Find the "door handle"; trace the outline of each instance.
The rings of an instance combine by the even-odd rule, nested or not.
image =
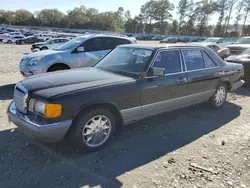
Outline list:
[[[178,80],[177,78],[177,83],[183,83],[187,82],[187,79],[185,78],[179,78]]]

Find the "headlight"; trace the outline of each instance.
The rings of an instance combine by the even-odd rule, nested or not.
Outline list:
[[[47,118],[55,118],[61,116],[62,110],[62,106],[61,104],[57,104],[47,103],[31,98],[29,101],[28,111],[33,112],[37,114],[38,114]]]
[[[39,64],[40,62],[44,57],[38,57],[31,59],[28,64],[32,66],[35,65]]]

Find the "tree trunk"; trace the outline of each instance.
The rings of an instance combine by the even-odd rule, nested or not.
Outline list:
[[[241,37],[242,36],[244,35],[244,31],[246,23],[247,18],[248,16],[249,10],[247,10],[246,13],[244,20],[242,31]]]
[[[229,15],[228,18],[225,30],[224,37],[227,33],[228,27],[231,17],[232,11],[234,4],[233,2],[230,7]]]

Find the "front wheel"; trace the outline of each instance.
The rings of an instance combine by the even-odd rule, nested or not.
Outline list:
[[[13,42],[10,40],[8,40],[7,43],[10,44]]]
[[[227,88],[225,84],[220,84],[218,88],[216,89],[215,94],[211,97],[210,101],[209,101],[213,108],[217,109],[222,107],[224,104],[226,100],[227,96]]]
[[[110,139],[112,135],[115,131],[115,123],[116,123],[114,115],[108,110],[103,108],[99,108],[88,111],[87,113],[85,113],[79,114],[71,130],[70,131],[70,139],[76,147],[80,148],[81,149],[92,151],[96,151],[102,148]]]

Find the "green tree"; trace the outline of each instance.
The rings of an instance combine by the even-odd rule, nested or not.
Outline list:
[[[1,23],[8,24],[10,25],[15,24],[15,12],[13,11],[8,11],[10,10],[4,11],[6,10],[0,10],[0,19]]]
[[[218,6],[214,1],[210,0],[203,0],[201,1],[196,3],[195,16],[196,14],[197,20],[197,27],[196,34],[202,36],[203,36],[210,33],[211,32],[211,28],[212,27],[208,26],[208,21],[211,15],[212,15],[218,10]]]
[[[172,19],[172,14],[169,12],[174,10],[174,5],[167,0],[157,0],[159,1],[154,1],[153,7],[154,19],[157,23],[158,21],[160,25],[160,32],[161,34],[165,34],[166,33],[166,29],[167,27],[168,21]]]
[[[35,19],[33,14],[27,10],[21,9],[20,10],[16,10],[15,13],[15,24],[18,25],[33,25],[33,23],[34,19]]]
[[[217,5],[218,3],[218,10],[216,11],[220,12],[220,16],[219,17],[218,22],[214,30],[214,36],[223,36],[224,34],[223,20],[225,19],[225,13],[229,6],[228,2],[227,4],[228,0],[218,0]]]
[[[244,8],[245,14],[243,26],[243,30],[242,35],[246,34],[245,33],[245,28],[246,22],[248,18],[250,9],[250,0],[245,0],[244,3]]]
[[[171,27],[169,31],[169,34],[174,35],[178,34],[178,25],[179,25],[177,20],[174,20],[172,23]]]
[[[177,12],[179,15],[179,24],[178,28],[181,33],[180,34],[184,33],[183,32],[183,27],[185,26],[186,22],[186,18],[191,14],[193,13],[191,12],[190,11],[190,7],[191,9],[193,5],[193,1],[185,0],[180,0],[179,3],[178,7],[177,8]]]
[[[67,13],[66,20],[64,21],[69,23],[69,27],[74,28],[83,28],[84,24],[88,22],[89,22],[89,18],[86,16],[87,8],[84,6],[79,6],[81,7],[77,7],[72,10],[69,10]]]
[[[236,15],[234,25],[235,29],[235,33],[238,33],[239,27],[239,23],[242,19],[243,13],[242,15],[242,11],[244,6],[244,0],[241,0],[238,4],[236,8]]]
[[[40,24],[44,26],[50,26],[55,27],[60,25],[62,18],[63,20],[64,14],[56,9],[44,9],[37,14],[37,19]]]

